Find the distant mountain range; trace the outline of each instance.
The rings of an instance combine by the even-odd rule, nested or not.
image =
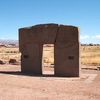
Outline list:
[[[18,46],[18,40],[8,40],[0,39],[0,45],[5,45],[16,44],[14,45]]]
[[[10,46],[10,45],[18,47],[19,45],[19,41],[17,40],[5,39],[0,39],[0,45]],[[81,43],[82,46],[95,46],[93,45],[98,46],[100,46],[100,44],[95,44],[91,43],[89,44],[85,44]]]

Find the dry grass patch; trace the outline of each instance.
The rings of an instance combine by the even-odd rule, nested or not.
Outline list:
[[[100,64],[100,46],[82,46],[81,49],[81,63],[87,65],[92,65],[99,66]]]
[[[100,66],[100,46],[81,46],[81,64],[87,65]],[[17,59],[15,60],[20,61],[20,56],[21,54],[19,52],[19,48],[9,48],[3,47],[1,48],[0,49],[0,60],[7,62],[11,59]],[[54,63],[54,50],[53,46],[47,47],[46,46],[42,49],[44,49],[43,56],[43,63],[46,65],[50,65]]]
[[[21,54],[19,52],[19,48],[9,48],[4,47],[0,48],[0,59],[6,62],[7,62],[11,59],[17,59],[15,60],[20,61],[20,56]]]

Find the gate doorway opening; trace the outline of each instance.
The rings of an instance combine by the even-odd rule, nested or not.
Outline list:
[[[45,75],[54,75],[54,44],[44,44],[43,47],[43,51],[42,55],[43,53],[42,58],[42,74]]]

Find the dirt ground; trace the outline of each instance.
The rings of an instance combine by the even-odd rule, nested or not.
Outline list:
[[[83,69],[81,70],[81,74],[80,78],[76,77],[54,77],[53,75],[49,75],[47,74],[52,74],[52,68],[49,68],[49,67],[45,69],[44,76],[40,76],[24,75],[21,73],[20,72],[20,66],[12,65],[0,65],[0,100],[100,100],[100,71],[98,70]]]

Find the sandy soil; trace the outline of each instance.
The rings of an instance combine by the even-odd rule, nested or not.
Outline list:
[[[70,77],[55,77],[46,75],[42,76],[38,76],[24,75],[17,71],[20,71],[20,66],[10,65],[0,65],[0,100],[100,100],[100,71],[96,70],[89,70],[83,69],[81,70],[81,74],[80,78]],[[46,68],[45,72],[43,73],[48,74],[52,73],[52,69],[50,68]]]

